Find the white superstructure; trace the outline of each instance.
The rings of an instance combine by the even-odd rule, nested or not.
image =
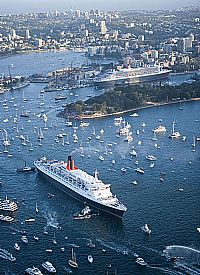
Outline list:
[[[84,171],[77,168],[74,164],[74,162],[71,158],[71,156],[68,157],[68,162],[53,160],[48,160],[45,158],[35,161],[35,165],[38,170],[55,181],[60,189],[65,190],[72,196],[84,202],[87,201],[89,205],[91,205],[96,208],[108,212],[117,216],[121,217],[127,209],[111,192],[110,188],[110,184],[106,184],[101,181],[98,177],[98,172],[96,171],[94,172],[94,176],[88,174]]]

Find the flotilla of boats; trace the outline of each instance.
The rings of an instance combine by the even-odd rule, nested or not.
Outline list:
[[[25,172],[34,171],[36,166],[38,171],[46,175],[55,181],[59,188],[64,186],[68,188],[66,192],[73,196],[78,195],[78,199],[83,201],[87,200],[88,205],[78,213],[72,216],[75,219],[89,219],[93,214],[90,206],[120,217],[127,211],[126,207],[110,192],[110,184],[105,184],[98,178],[98,174],[95,170],[94,177],[76,167],[73,160],[70,157],[67,162],[63,161],[48,160],[44,157],[35,162],[35,167],[24,165],[24,167],[16,169],[19,172]],[[129,131],[132,126],[121,117],[116,117],[114,121],[115,126],[119,127],[117,134],[122,137],[123,141],[131,142],[133,139],[133,133]],[[0,200],[0,210],[13,212],[19,208],[16,203],[7,199],[7,196],[5,200]],[[14,256],[4,249],[0,249],[0,257],[13,261],[17,260]],[[5,147],[10,146],[12,139],[9,138],[7,130],[3,128],[3,144]],[[52,273],[57,273],[55,268],[48,260],[42,264],[43,268]],[[172,131],[169,137],[173,139],[181,137],[181,134],[177,131],[175,129],[176,122],[174,120],[172,126]],[[41,275],[42,273],[37,267],[26,268],[26,274],[30,274]],[[72,248],[72,257],[68,262],[71,267],[77,268],[78,264],[76,260],[76,256]],[[163,126],[161,125],[153,129],[153,132],[157,134],[166,132],[168,130]],[[0,214],[0,221],[12,222],[14,218],[10,216]],[[147,264],[142,257],[137,257],[136,263],[141,266],[146,266]],[[152,231],[146,223],[145,225],[141,227],[142,231],[149,235]],[[196,142],[200,141],[200,137],[193,136],[192,151],[195,151],[196,146]],[[137,157],[139,150],[135,149],[133,145],[130,152],[131,156]],[[24,143],[28,144],[28,135],[20,135],[19,137]],[[84,122],[82,121],[79,126],[84,130],[84,127],[89,127],[91,123]],[[158,159],[154,156],[149,154],[150,155],[146,155],[146,160],[155,161]],[[142,167],[136,167],[135,171],[144,175],[145,171]],[[74,128],[74,143],[78,142],[77,128]],[[40,127],[38,133],[38,139],[42,140],[44,136]],[[23,243],[28,244],[29,240],[24,234],[21,238]],[[87,256],[88,262],[92,264],[94,259],[91,254]],[[35,218],[29,218],[23,222],[30,223],[35,222]],[[66,123],[66,127],[72,127],[73,123],[69,119]],[[14,249],[17,251],[21,249],[18,243],[14,243]],[[101,138],[104,131],[103,128],[100,132],[98,140],[102,141]],[[19,116],[24,117],[28,117],[29,113],[24,112]],[[139,135],[145,130],[136,130],[136,134]],[[58,139],[64,139],[64,135],[58,134]],[[106,157],[100,155],[99,160],[104,161]],[[138,113],[134,113],[129,117],[138,117]],[[126,172],[128,168],[122,167],[120,171]],[[151,169],[156,165],[153,161],[150,165]],[[95,132],[88,140],[91,140],[92,136],[98,137]],[[186,141],[186,136],[182,136],[182,141]],[[38,242],[38,237],[34,235],[34,240]],[[46,249],[46,251],[51,253],[53,249]],[[134,186],[138,184],[138,181],[133,181]],[[145,123],[141,123],[141,127],[146,127]],[[164,176],[160,177],[160,181],[164,181]],[[38,212],[38,207],[36,203],[35,211]],[[113,158],[112,165],[116,164],[116,162]],[[179,187],[178,191],[183,191],[183,189]],[[107,155],[109,151],[101,154]],[[110,148],[115,143],[111,142]],[[157,140],[156,135],[153,140]],[[200,228],[196,229],[200,232]]]

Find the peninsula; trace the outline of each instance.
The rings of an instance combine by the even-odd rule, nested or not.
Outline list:
[[[200,98],[200,81],[195,81],[191,83],[184,83],[180,85],[173,86],[169,85],[157,85],[155,86],[147,84],[143,85],[128,85],[124,87],[117,87],[102,94],[98,96],[92,97],[85,101],[78,101],[74,103],[68,104],[58,115],[62,117],[80,118],[78,119],[87,118],[95,118],[124,112],[140,108],[144,108],[152,106],[156,106],[164,104],[168,104],[176,102],[191,100],[196,98]]]

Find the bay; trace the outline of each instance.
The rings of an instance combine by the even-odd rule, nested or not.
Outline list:
[[[200,148],[197,142],[195,152],[192,151],[193,135],[200,136],[200,123],[199,118],[200,102],[190,102],[146,109],[137,111],[139,117],[130,117],[130,113],[124,114],[123,118],[131,124],[134,140],[130,143],[124,143],[123,138],[115,136],[118,128],[114,125],[114,117],[110,117],[93,120],[89,120],[90,126],[84,129],[78,128],[77,133],[79,139],[77,144],[73,143],[73,129],[65,127],[65,120],[56,116],[64,103],[75,101],[79,99],[86,99],[88,95],[96,95],[102,92],[91,87],[61,92],[66,95],[67,99],[56,103],[55,98],[60,92],[41,93],[44,84],[33,84],[23,89],[5,93],[0,95],[0,108],[1,138],[5,128],[12,143],[9,147],[9,154],[5,153],[2,141],[0,143],[0,175],[1,179],[0,192],[0,198],[8,197],[19,202],[19,210],[14,214],[15,220],[10,224],[0,223],[1,232],[0,241],[0,247],[9,250],[17,259],[14,263],[0,257],[0,274],[23,274],[26,267],[37,266],[43,271],[41,265],[45,260],[50,260],[56,268],[59,275],[70,273],[68,262],[71,256],[71,246],[75,250],[79,267],[73,274],[114,274],[116,269],[118,274],[126,275],[134,274],[198,274],[199,269],[192,260],[177,268],[174,262],[170,262],[161,254],[167,245],[181,245],[199,250],[199,232],[195,229],[199,226],[200,162]],[[127,206],[128,210],[121,221],[102,215],[87,220],[79,221],[73,219],[73,214],[82,209],[83,205],[68,196],[35,173],[17,173],[16,169],[23,166],[25,161],[29,165],[33,165],[34,160],[44,156],[54,159],[61,159],[66,160],[69,154],[73,156],[77,166],[91,174],[95,169],[99,170],[101,179],[105,182],[111,184],[112,192]],[[51,57],[52,53],[35,54],[15,56],[0,60],[0,72],[4,74],[9,64],[15,64],[16,74],[30,75],[37,72],[45,73],[54,67],[48,67],[47,64],[58,62],[57,69],[59,65],[57,53]],[[169,139],[174,118],[176,122],[176,128],[182,135],[187,137],[184,143],[181,138],[176,140]],[[161,124],[167,128],[166,134],[157,135],[156,148],[152,130]],[[145,267],[138,266],[135,262],[134,252],[143,258],[149,264]],[[62,53],[59,58],[64,59],[66,54],[66,64],[72,63],[74,53]],[[140,229],[147,222],[153,233],[148,236]],[[145,156],[149,154],[156,156],[155,166],[150,168],[150,163]],[[23,244],[20,239],[24,229],[29,240],[28,245]],[[44,136],[41,147],[36,134],[40,128],[43,132]],[[61,140],[56,142],[58,134],[65,132],[64,141],[70,140],[68,145]],[[137,158],[131,158],[129,153],[133,145],[138,154]],[[19,138],[20,133],[24,135],[28,141],[24,147]],[[140,174],[133,170],[139,166],[144,168],[145,174]],[[30,112],[28,118],[19,116],[24,109]],[[36,219],[35,223],[24,223],[24,220],[32,217]],[[88,262],[87,257],[90,253],[95,260],[92,264]],[[21,250],[15,251],[13,247],[15,242],[19,243]],[[46,131],[43,117],[43,113],[48,117]],[[160,172],[165,172],[164,182],[160,182]],[[91,248],[86,244],[91,241],[96,244],[95,248]],[[82,55],[77,60],[77,66],[85,59]],[[95,130],[96,135],[101,135],[100,141],[92,134]],[[54,232],[58,245],[53,244]],[[104,161],[99,160],[100,155],[104,155]],[[36,202],[40,212],[35,212]],[[81,121],[73,121],[78,127]],[[126,168],[126,173],[120,171],[122,167]],[[33,239],[35,235],[39,237],[38,242]],[[52,249],[53,253],[48,253],[45,249]],[[49,198],[48,193],[52,193],[55,197]],[[104,133],[100,134],[100,129],[104,129]],[[13,122],[16,116],[18,123]],[[46,229],[49,235],[43,234]],[[137,185],[133,185],[133,181],[137,181]],[[88,142],[88,136],[93,138]],[[112,164],[113,158],[117,164]],[[140,140],[142,145],[137,145]],[[140,164],[135,164],[136,159]],[[65,251],[60,251],[63,246]],[[136,134],[139,129],[140,135]]]

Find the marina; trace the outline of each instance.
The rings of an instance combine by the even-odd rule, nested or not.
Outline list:
[[[96,120],[90,120],[90,124],[86,127],[80,127],[80,121],[73,121],[71,127],[67,127],[66,120],[56,117],[65,99],[55,104],[56,93],[40,93],[46,84],[42,83],[32,83],[24,89],[24,96],[20,90],[10,91],[0,95],[1,140],[0,146],[1,172],[0,199],[4,202],[6,194],[10,201],[17,202],[18,210],[11,213],[14,220],[10,223],[1,223],[1,248],[11,252],[16,259],[12,262],[1,256],[0,273],[11,272],[17,275],[29,268],[34,266],[45,272],[41,264],[48,260],[56,269],[58,274],[65,275],[71,272],[79,274],[114,274],[115,268],[118,274],[136,274],[163,274],[163,268],[166,274],[178,274],[177,268],[163,256],[162,252],[167,245],[181,244],[190,247],[194,243],[198,243],[199,213],[198,209],[199,185],[199,142],[195,141],[195,152],[193,152],[194,146],[194,137],[199,137],[200,132],[199,119],[199,102],[184,102],[181,112],[176,104],[137,111],[138,117],[130,116],[134,112],[123,114],[123,119],[130,125],[133,138],[132,142],[124,142],[125,135],[117,135],[120,128],[114,115]],[[48,159],[67,161],[69,154],[74,159],[77,166],[90,175],[97,169],[103,182],[110,184],[112,192],[127,208],[122,220],[116,219],[112,215],[108,217],[102,213],[91,218],[78,221],[74,218],[74,213],[80,213],[85,206],[83,201],[78,201],[58,188],[50,181],[41,177],[39,173],[17,173],[17,168],[23,168],[25,162],[32,168],[35,161],[45,156]],[[98,95],[103,91],[88,87],[74,90],[74,96],[66,92],[68,102],[87,98],[87,95]],[[168,138],[175,118],[176,128],[187,140]],[[152,139],[153,131],[160,123],[161,118],[166,130],[156,136],[156,141]],[[78,268],[70,266],[68,261],[72,259],[72,247],[76,255]],[[141,228],[147,221],[152,234],[145,234]],[[135,253],[147,263],[144,268],[140,263],[136,263]],[[29,111],[29,117],[20,117],[21,110],[20,106]],[[19,243],[20,251],[14,248],[15,243]],[[3,140],[9,140],[10,145],[4,145]],[[56,235],[56,244],[52,243]],[[191,262],[190,269],[195,268]],[[23,221],[32,219],[29,223]],[[150,167],[153,160],[155,165]],[[7,132],[7,139],[5,133],[4,128]]]

